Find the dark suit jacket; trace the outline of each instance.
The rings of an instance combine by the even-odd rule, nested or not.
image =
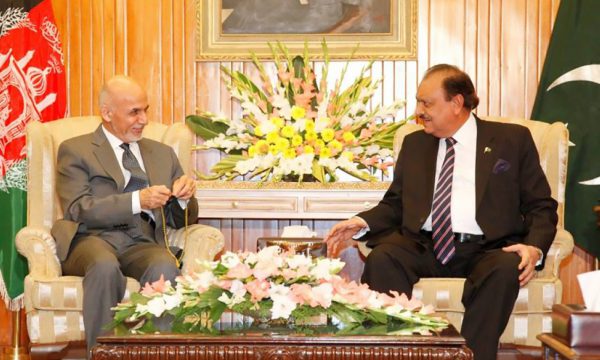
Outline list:
[[[476,162],[476,221],[483,231],[487,246],[498,246],[519,242],[538,247],[546,254],[555,236],[557,221],[557,202],[551,198],[551,190],[539,162],[539,156],[529,130],[519,125],[486,121],[476,118],[477,129]],[[418,241],[426,241],[419,233],[431,211],[435,179],[435,170],[439,139],[421,130],[406,136],[397,161],[392,184],[379,204],[371,210],[357,214],[369,223],[370,231],[364,237],[368,246],[377,246],[378,236],[387,231],[398,230],[406,237],[410,237]]]
[[[118,240],[137,234],[143,236],[132,213],[131,193],[124,193],[125,181],[117,159],[100,126],[94,133],[83,135],[64,141],[59,148],[57,158],[57,190],[65,218],[54,223],[52,233],[56,240],[58,257],[63,262],[66,258],[72,241],[76,236],[98,235],[106,239]],[[172,148],[164,144],[148,139],[141,139],[138,143],[150,185],[164,185],[171,189],[174,181],[183,174],[182,168]],[[165,217],[168,227],[181,228],[185,223],[184,211],[176,201],[170,201],[165,207]],[[164,244],[162,215],[159,208],[152,211],[156,221],[155,240]],[[196,198],[192,198],[188,204],[188,223],[192,224],[196,222],[198,210]]]

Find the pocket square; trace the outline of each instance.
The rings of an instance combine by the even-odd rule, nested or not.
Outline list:
[[[495,164],[492,171],[495,174],[497,174],[508,171],[509,170],[511,166],[510,162],[507,161],[503,159],[498,159]]]

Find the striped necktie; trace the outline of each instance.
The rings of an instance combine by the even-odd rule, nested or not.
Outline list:
[[[434,252],[436,259],[444,265],[452,258],[455,253],[454,238],[451,221],[451,199],[453,172],[454,168],[455,152],[453,147],[456,142],[454,138],[446,138],[446,152],[439,177],[436,186],[432,208],[432,237],[434,244]]]
[[[142,189],[146,188],[148,185],[148,178],[146,174],[141,167],[137,159],[132,152],[128,143],[124,143],[119,146],[124,150],[122,158],[122,162],[123,166],[126,170],[130,171],[131,175],[130,179],[128,183],[124,188],[124,192],[131,192]]]

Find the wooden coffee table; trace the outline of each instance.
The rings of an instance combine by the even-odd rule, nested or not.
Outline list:
[[[233,359],[240,360],[329,359],[351,359],[355,360],[366,359],[430,359],[467,360],[473,358],[471,350],[466,347],[465,340],[451,327],[436,336],[349,336],[289,334],[285,335],[257,333],[241,334],[229,334],[213,336],[194,334],[168,334],[146,335],[106,336],[98,338],[98,345],[93,349],[92,356],[93,360],[124,359],[215,359],[224,360]]]

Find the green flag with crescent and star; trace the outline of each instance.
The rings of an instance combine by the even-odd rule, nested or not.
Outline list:
[[[531,118],[550,122],[561,121],[567,124],[570,135],[569,159],[565,200],[565,227],[573,236],[576,244],[600,258],[600,229],[596,224],[597,219],[593,207],[600,204],[600,37],[598,28],[600,24],[600,0],[570,0],[561,2],[548,49]]]

